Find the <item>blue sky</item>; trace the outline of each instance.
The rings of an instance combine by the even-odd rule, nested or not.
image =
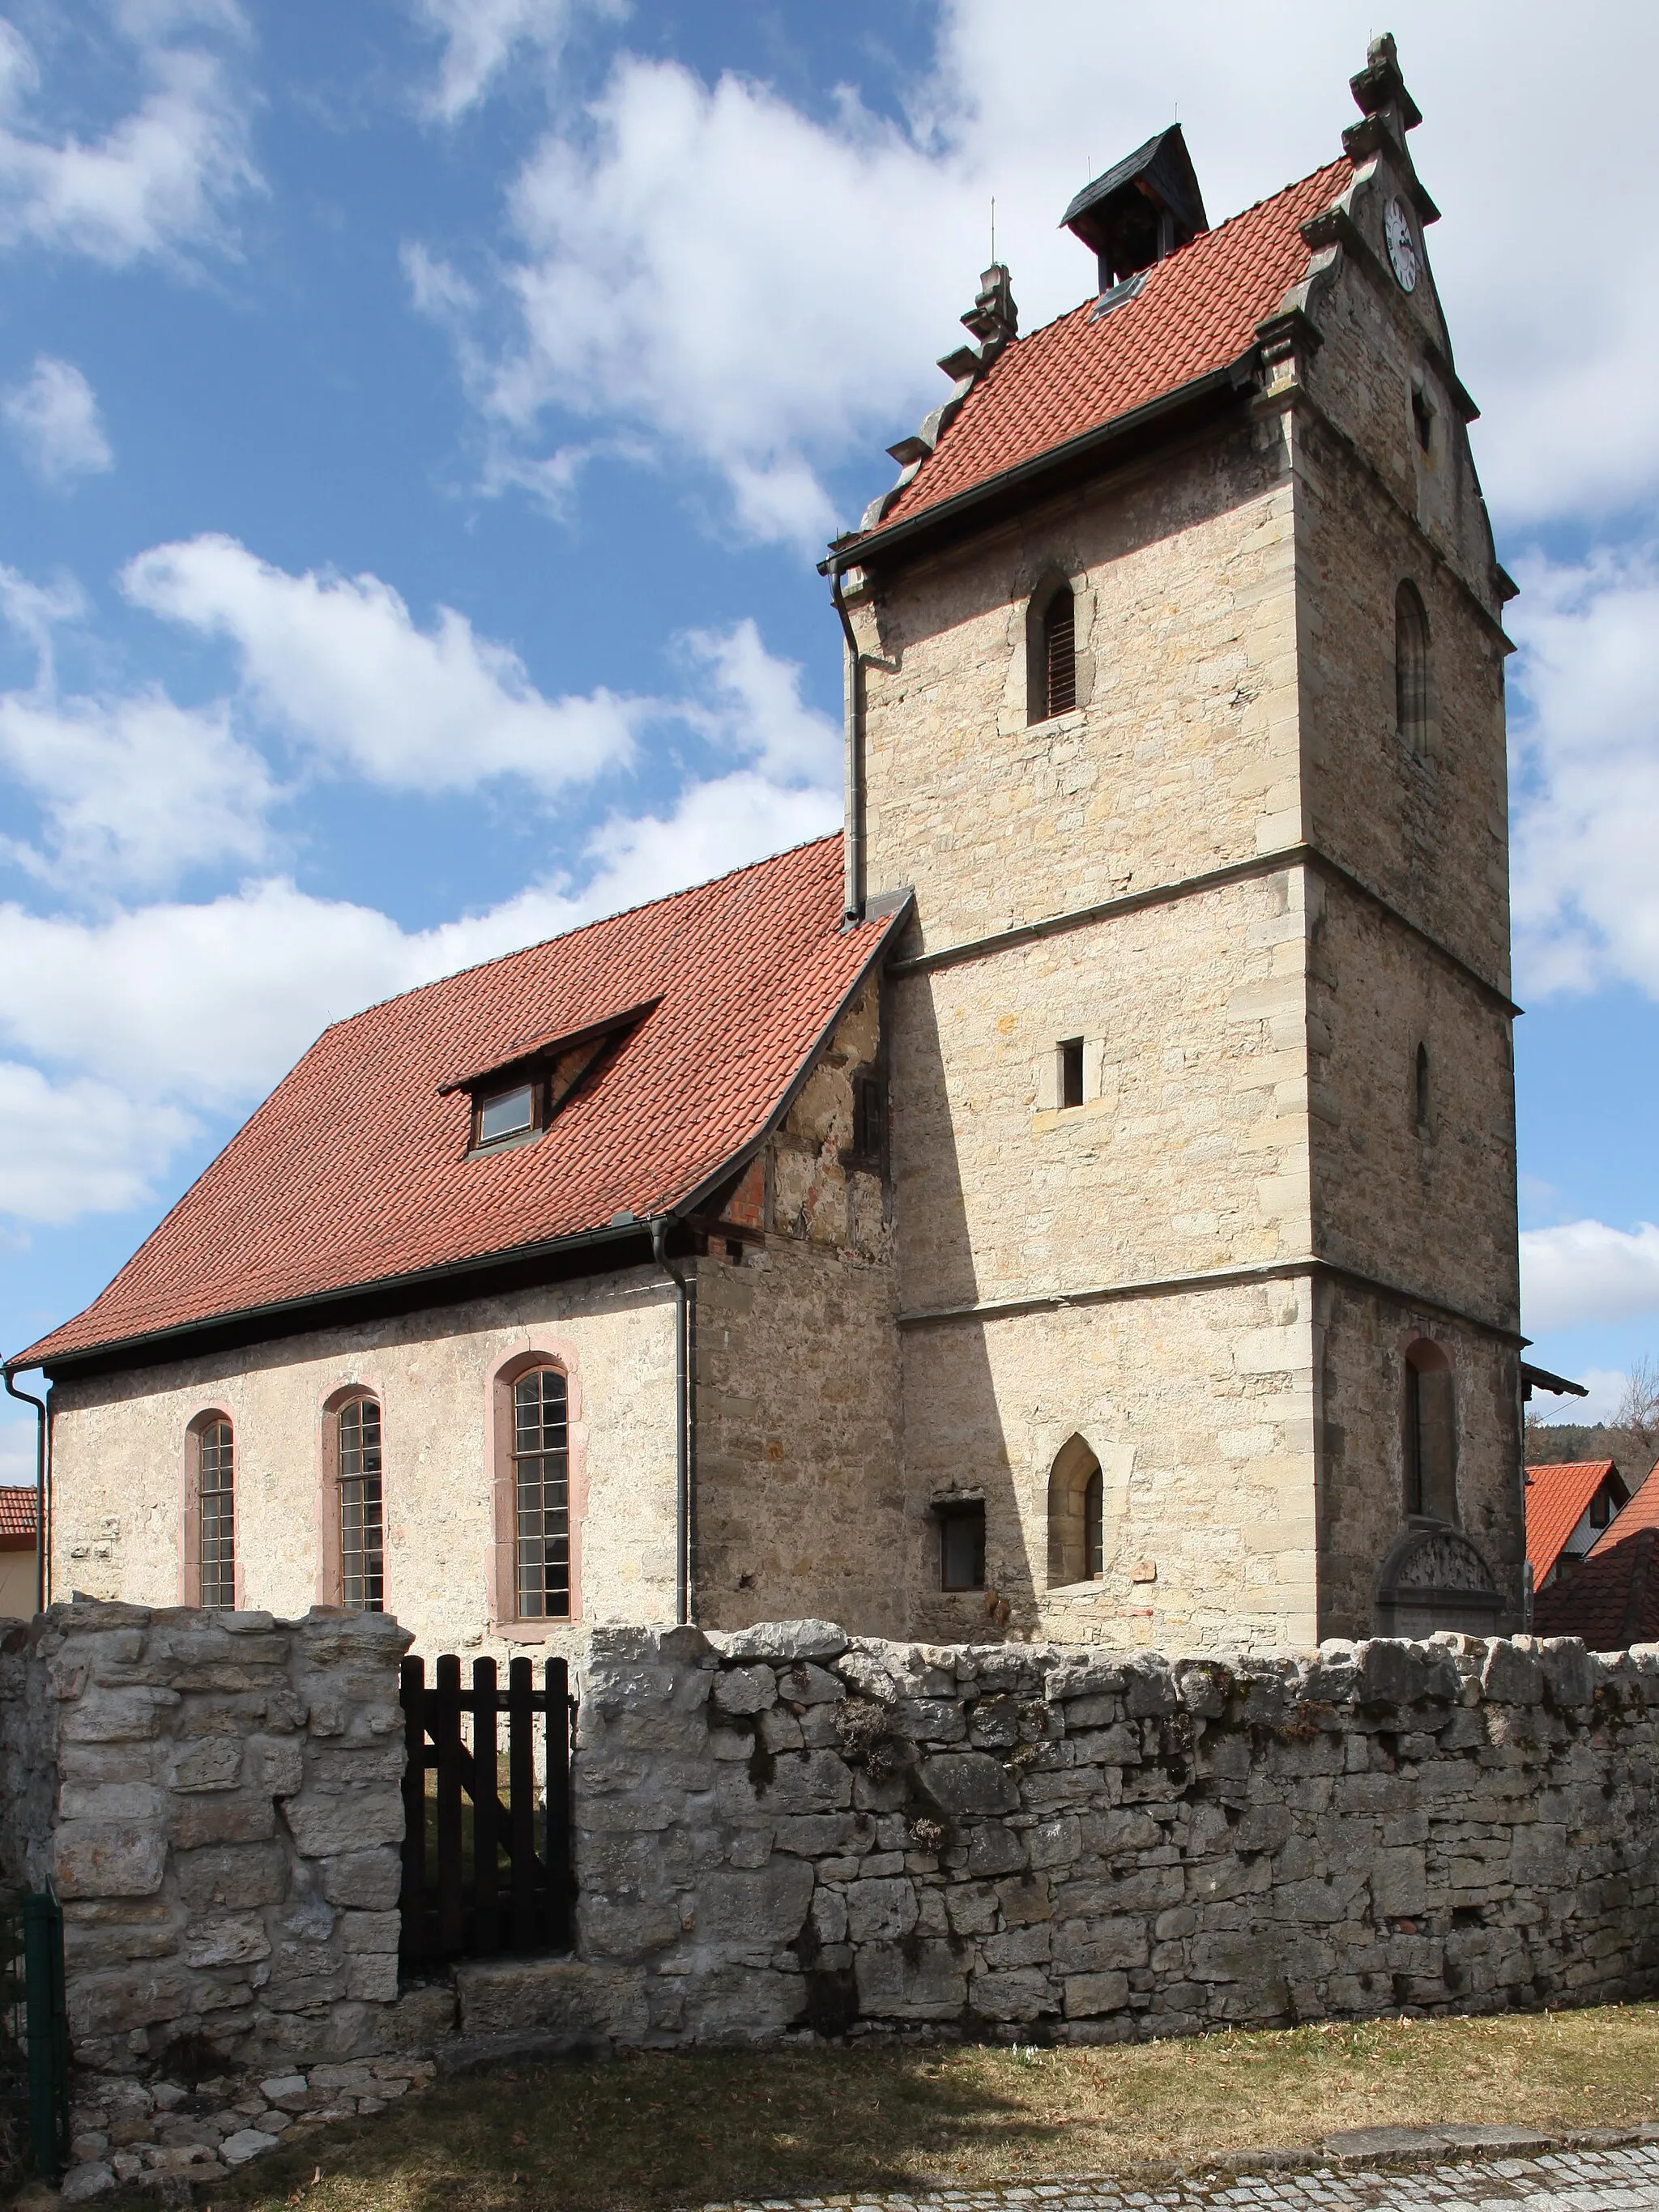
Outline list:
[[[988,253],[990,206],[1028,329],[1082,296],[1091,270],[1055,221],[1076,186],[1179,111],[1213,219],[1332,157],[1374,16],[1340,0],[1283,6],[1272,41],[1240,39],[1235,8],[1150,10],[1089,0],[853,0],[836,9],[535,0],[15,0],[0,25],[0,1340],[18,1346],[86,1302],[323,1023],[381,994],[829,828],[838,819],[839,634],[813,562],[823,538],[891,477],[883,450],[944,392],[937,369]],[[1659,1218],[1644,1098],[1659,1058],[1659,881],[1649,854],[1659,799],[1658,630],[1659,258],[1648,227],[1656,163],[1644,95],[1659,52],[1651,10],[1413,2],[1391,18],[1425,120],[1414,151],[1445,216],[1429,242],[1465,378],[1486,411],[1474,434],[1504,557],[1527,588],[1512,611],[1518,1054],[1528,1325],[1543,1361],[1595,1379],[1599,1407],[1659,1336]],[[0,1468],[26,1472],[27,1427],[0,1425]]]

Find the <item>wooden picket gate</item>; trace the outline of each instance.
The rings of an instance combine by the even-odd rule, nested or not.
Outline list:
[[[400,1953],[404,1964],[418,1967],[466,1955],[485,1956],[568,1948],[574,1889],[570,1863],[568,1779],[573,1708],[563,1659],[545,1662],[543,1688],[535,1688],[531,1660],[513,1658],[503,1694],[493,1658],[474,1660],[471,1688],[463,1690],[458,1656],[438,1657],[431,1686],[419,1656],[403,1661],[400,1686],[406,1744]],[[545,1729],[544,1802],[538,1807],[535,1771],[535,1734],[538,1720]],[[501,1796],[499,1718],[507,1720],[507,1793]],[[472,1748],[463,1739],[463,1715],[472,1719]],[[427,1789],[428,1774],[435,1774],[435,1796]]]

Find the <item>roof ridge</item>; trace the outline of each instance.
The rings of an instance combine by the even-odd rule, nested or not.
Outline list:
[[[373,1001],[325,1025],[307,1051],[307,1054],[324,1037],[375,1012],[440,985],[473,976],[553,945],[568,942],[592,930],[685,897],[842,838],[842,830],[837,830],[772,853],[652,898],[594,916],[587,921],[431,978]]]
[[[1150,276],[1155,270],[1176,264],[1208,240],[1217,240],[1241,222],[1303,188],[1327,171],[1350,161],[1348,156],[1343,154],[1235,212],[1191,239],[1141,273]],[[1018,336],[993,365],[993,375],[998,365],[1031,341],[1096,306],[1101,295],[1097,292],[1051,317],[1048,321]]]

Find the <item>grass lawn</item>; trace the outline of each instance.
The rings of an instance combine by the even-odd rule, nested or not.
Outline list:
[[[1515,2123],[1541,2128],[1630,2124],[1659,2117],[1659,2005],[1544,2014],[1334,2025],[1093,2050],[1024,2051],[940,2045],[635,2057],[608,2063],[525,2065],[445,2081],[377,2118],[336,2124],[260,2160],[210,2191],[215,2212],[303,2204],[312,2212],[617,2212],[754,2197],[859,2191],[945,2181],[986,2185],[1316,2140],[1335,2129],[1383,2124]]]

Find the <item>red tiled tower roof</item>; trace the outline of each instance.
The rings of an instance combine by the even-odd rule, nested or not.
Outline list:
[[[1536,1635],[1578,1637],[1591,1650],[1609,1651],[1626,1649],[1633,1644],[1659,1642],[1659,1530],[1644,1525],[1609,1551],[1597,1548],[1534,1600],[1533,1627]]]
[[[1256,326],[1306,273],[1311,254],[1300,227],[1331,205],[1352,180],[1353,164],[1345,156],[1199,236],[1146,270],[1138,293],[1097,319],[1094,298],[1006,348],[969,393],[909,484],[896,498],[871,537],[1243,358],[1255,345]]]
[[[839,834],[376,1005],[327,1029],[91,1306],[9,1364],[34,1364],[208,1322],[603,1232],[621,1215],[644,1219],[684,1202],[763,1133],[900,916],[842,928],[842,848]],[[468,1158],[471,1106],[464,1091],[440,1090],[460,1071],[502,1064],[530,1038],[568,1035],[653,1000],[598,1080],[575,1093],[536,1142]]]
[[[1593,1462],[1530,1466],[1526,1468],[1525,1517],[1527,1559],[1533,1566],[1535,1586],[1541,1586],[1602,1482],[1618,1471],[1612,1459]]]

